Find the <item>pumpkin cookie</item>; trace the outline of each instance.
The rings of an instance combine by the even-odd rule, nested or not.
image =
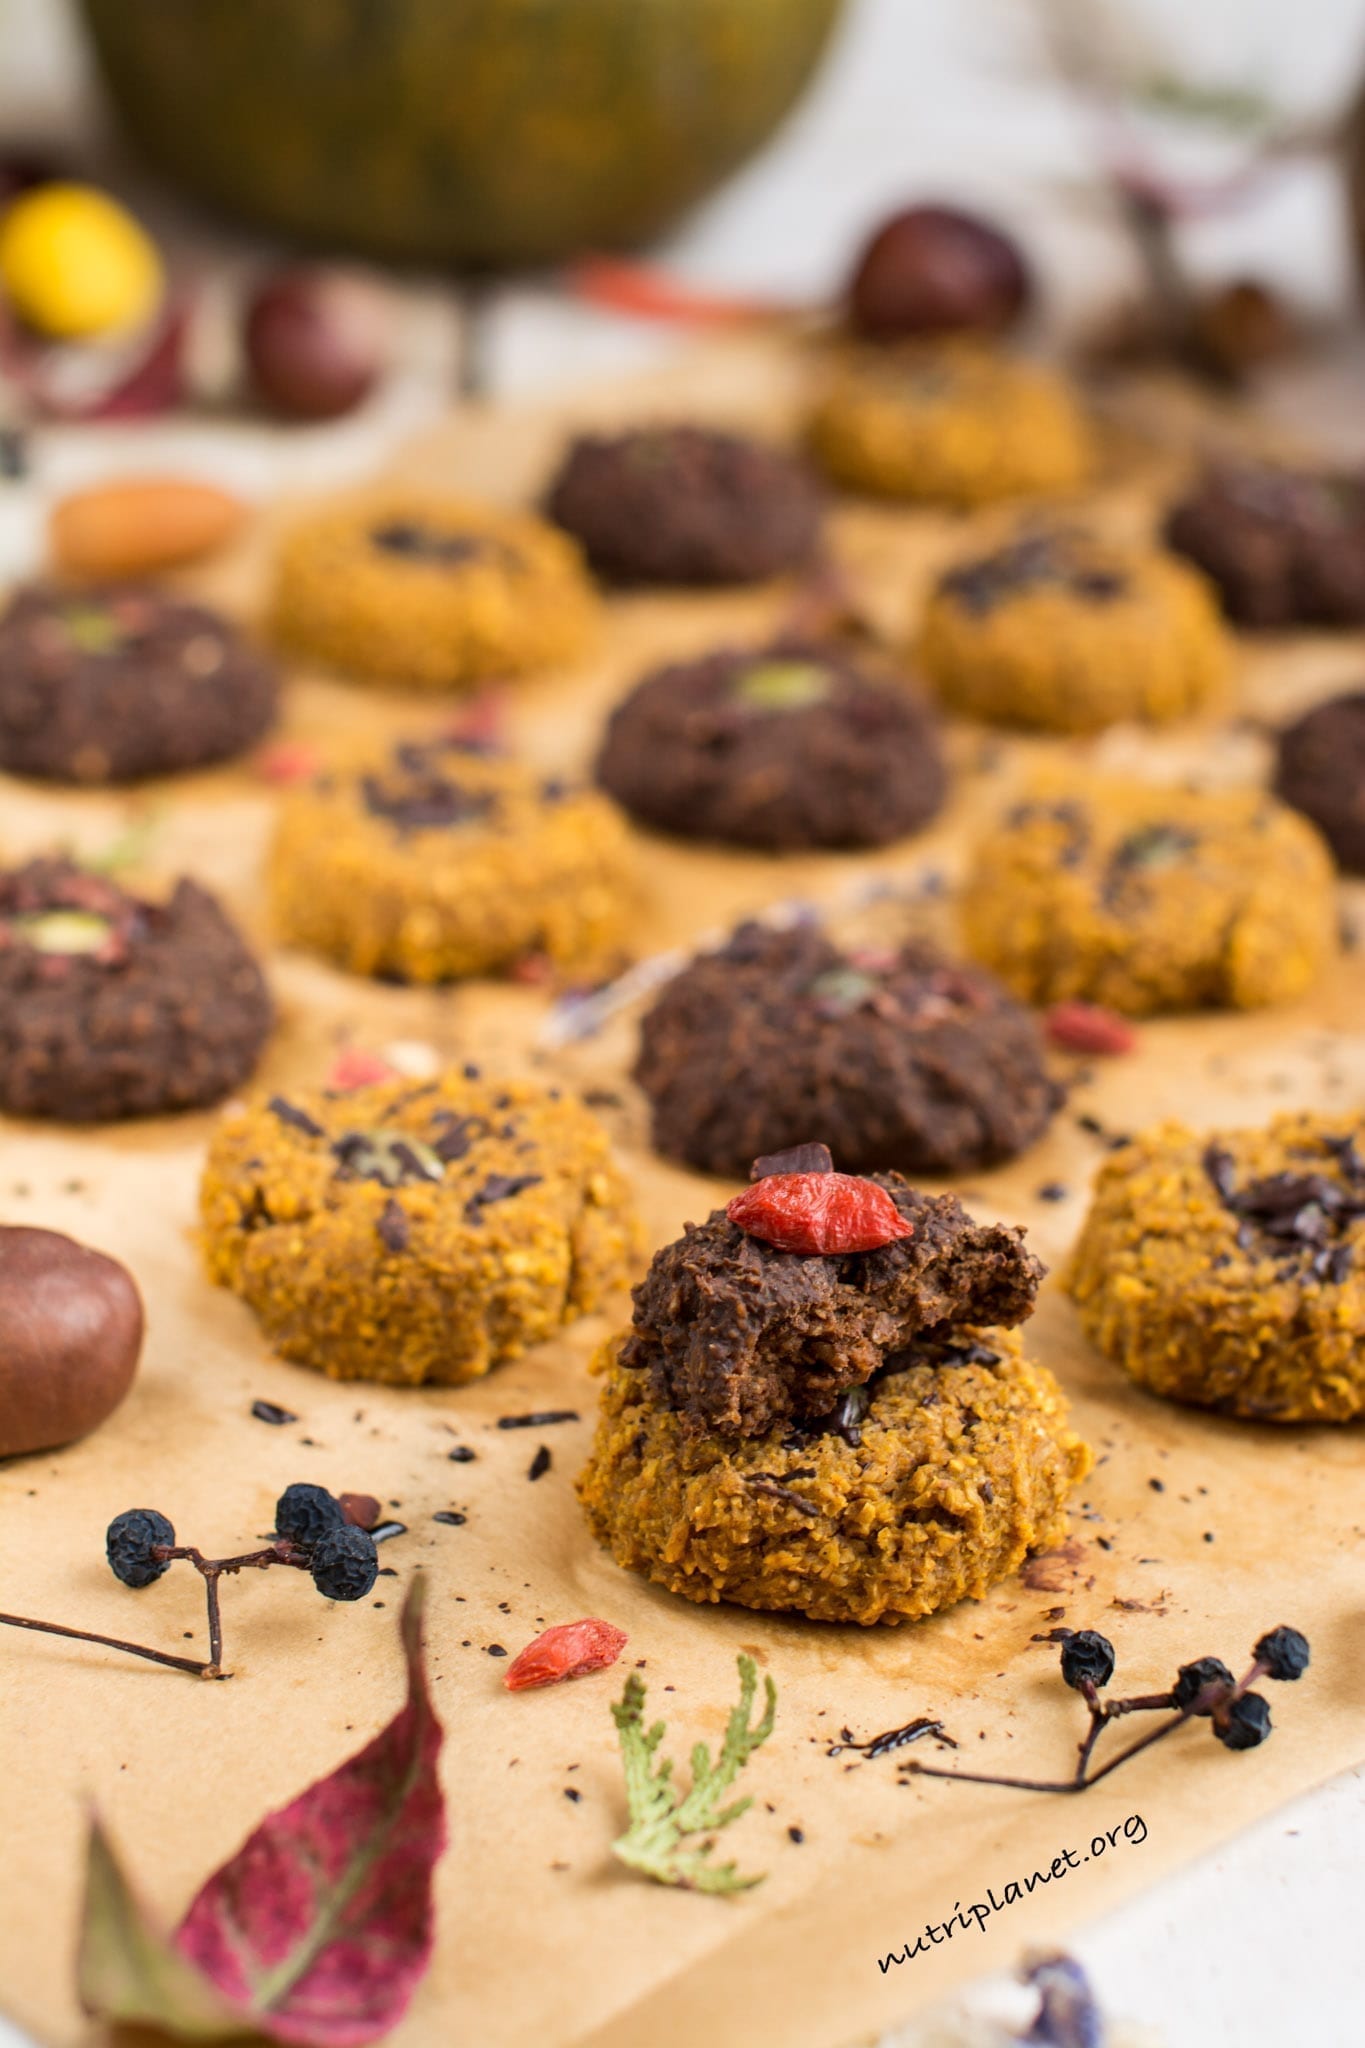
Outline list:
[[[723,1209],[659,1252],[637,1294],[632,1331],[605,1346],[599,1365],[606,1375],[597,1435],[578,1489],[592,1531],[620,1564],[693,1601],[799,1612],[823,1621],[894,1624],[979,1595],[1066,1532],[1065,1497],[1092,1460],[1066,1423],[1066,1405],[1052,1376],[1024,1360],[1015,1335],[990,1325],[1028,1316],[1041,1271],[1012,1230],[974,1225],[952,1196],[919,1196],[896,1175],[861,1182],[834,1175],[856,1208],[885,1203],[900,1238],[860,1252],[783,1251],[755,1233],[767,1225],[749,1210],[743,1226]],[[792,1173],[822,1148],[806,1146],[792,1159],[763,1160],[756,1189],[822,1181],[828,1166]]]
[[[1274,787],[1279,797],[1310,819],[1322,831],[1342,867],[1354,873],[1365,872],[1365,690],[1337,696],[1314,707],[1280,734]]]
[[[1213,465],[1167,516],[1164,535],[1169,545],[1196,563],[1216,584],[1229,618],[1250,628],[1271,628],[1292,625],[1350,626],[1365,623],[1365,477],[1239,461]]]
[[[242,1296],[282,1355],[339,1379],[366,1378],[395,1384],[464,1383],[552,1335],[624,1283],[637,1238],[630,1195],[599,1125],[578,1102],[531,1082],[487,1080],[469,1068],[425,1084],[393,1079],[341,1094],[316,1092],[258,1102],[227,1113],[210,1147],[200,1196],[205,1248],[211,1278]]]
[[[734,434],[692,425],[639,427],[614,436],[588,435],[573,442],[545,498],[547,514],[580,542],[596,572],[616,582],[693,585],[742,584],[764,580],[802,565],[814,554],[820,533],[824,500],[814,476],[797,457]]]
[[[596,620],[596,603],[572,542],[537,519],[442,495],[396,487],[341,501],[314,514],[285,537],[278,559],[272,609],[275,633],[293,652],[360,678],[418,691],[456,691],[491,677],[516,675],[573,660],[582,652]]]
[[[267,731],[275,715],[278,682],[272,664],[249,647],[231,624],[210,609],[131,584],[73,589],[35,583],[17,592],[0,621],[0,766],[14,773],[77,784],[108,784],[179,772],[244,753]]]
[[[1336,914],[1332,863],[1315,829],[1274,799],[1254,790],[1198,791],[1161,787],[1115,776],[1044,785],[977,844],[960,905],[968,950],[1027,1002],[1045,1004],[1079,997],[1134,1015],[1203,1008],[1251,1008],[1295,998],[1308,988],[1335,948]]]
[[[785,641],[763,650],[729,650],[656,670],[644,678],[612,714],[596,769],[598,782],[639,821],[684,837],[777,851],[883,845],[917,830],[938,811],[946,790],[946,772],[936,726],[928,710],[899,681],[874,677],[837,648]]]
[[[748,923],[722,947],[690,962],[660,993],[643,1019],[635,1077],[653,1105],[653,1142],[660,1153],[716,1175],[743,1175],[754,1156],[779,1151],[817,1130],[849,1171],[897,1168],[916,1173],[960,1173],[1012,1157],[1043,1135],[1060,1097],[1047,1069],[1037,1020],[984,971],[946,959],[921,943],[890,952],[844,952],[813,923],[782,930]]]
[[[269,887],[281,940],[319,953],[355,973],[422,984],[504,971],[530,955],[542,955],[560,968],[604,968],[617,958],[634,898],[625,828],[605,798],[506,760],[481,756],[453,741],[437,737],[396,744],[387,754],[359,757],[285,799],[269,861]]]
[[[1147,1132],[1108,1159],[1097,1178],[1093,1203],[1077,1244],[1068,1283],[1088,1337],[1113,1361],[1156,1394],[1266,1422],[1345,1422],[1365,1415],[1365,1128],[1359,1120],[1296,1114],[1276,1118],[1267,1128],[1201,1136],[1172,1121]]]
[[[1070,490],[1082,482],[1091,462],[1090,432],[1067,387],[1049,371],[969,342],[856,350],[835,372],[812,417],[810,435],[815,454],[836,483],[878,496],[970,506],[1014,496]]]
[[[0,1106],[10,1114],[83,1122],[146,1116],[214,1104],[240,1085],[254,1069],[273,1023],[272,1006],[261,969],[215,897],[190,880],[180,880],[165,903],[144,899],[64,858],[52,857],[0,874]]]
[[[1226,639],[1211,592],[1197,572],[1161,551],[1115,546],[1073,528],[1028,532],[985,555],[960,563],[943,575],[928,602],[919,642],[919,659],[947,706],[971,716],[1003,724],[1059,732],[1089,732],[1126,719],[1161,723],[1202,711],[1220,692],[1229,665]]]

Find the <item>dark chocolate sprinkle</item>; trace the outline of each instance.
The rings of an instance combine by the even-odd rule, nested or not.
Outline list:
[[[390,1520],[377,1525],[370,1533],[375,1543],[379,1543],[407,1533],[407,1526],[395,1520]]]
[[[273,1426],[284,1426],[298,1421],[299,1417],[295,1413],[265,1399],[256,1399],[251,1406],[250,1413],[254,1419]]]
[[[956,1744],[946,1733],[942,1723],[931,1717],[920,1717],[897,1728],[891,1729],[862,1742],[855,1739],[847,1728],[841,1729],[839,1742],[831,1746],[826,1753],[830,1756],[837,1756],[847,1749],[857,1751],[870,1759],[892,1752],[930,1735],[954,1748]]]
[[[794,1825],[789,1827],[787,1831],[789,1839],[795,1844],[799,1845],[803,1843],[805,1839],[804,1831],[799,1827]]]
[[[498,1417],[496,1426],[501,1430],[509,1430],[534,1427],[543,1427],[563,1423],[580,1421],[579,1410],[559,1409]]]
[[[398,1254],[406,1249],[410,1240],[410,1222],[406,1213],[397,1201],[391,1197],[386,1203],[378,1222],[378,1232],[385,1246],[391,1253]]]
[[[435,1511],[432,1517],[433,1521],[442,1525],[455,1526],[465,1525],[468,1517],[462,1512],[451,1510]]]
[[[486,1648],[486,1653],[494,1657],[505,1657],[508,1653],[505,1647],[498,1643],[490,1643]]]
[[[458,1445],[453,1448],[447,1454],[449,1461],[460,1463],[473,1462],[478,1454],[468,1445]]]
[[[319,1138],[325,1135],[323,1129],[304,1111],[275,1094],[269,1099],[267,1107],[283,1123],[310,1137]]]
[[[1067,1199],[1069,1191],[1065,1184],[1058,1182],[1051,1182],[1042,1185],[1035,1191],[1037,1200],[1054,1203]]]
[[[538,1480],[551,1468],[552,1454],[548,1446],[541,1445],[537,1450],[527,1472],[527,1478],[532,1481]]]
[[[562,1796],[574,1803],[580,1803],[583,1796],[580,1790],[573,1787],[564,1787]]]

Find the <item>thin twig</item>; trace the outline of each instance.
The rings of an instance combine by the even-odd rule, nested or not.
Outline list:
[[[34,1631],[96,1644],[107,1647],[201,1677],[222,1675],[205,1663],[132,1643],[106,1635],[0,1612],[0,1623]]]

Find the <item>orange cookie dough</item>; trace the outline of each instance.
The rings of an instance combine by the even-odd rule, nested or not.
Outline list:
[[[1115,545],[1075,528],[1025,531],[990,552],[958,563],[941,578],[928,601],[919,638],[918,657],[944,703],[956,711],[997,723],[1054,732],[1090,732],[1127,719],[1160,724],[1200,712],[1220,695],[1228,672],[1230,647],[1211,588],[1196,570],[1160,550]]]
[[[590,1526],[618,1563],[691,1600],[801,1613],[817,1621],[897,1624],[981,1595],[1017,1569],[1029,1553],[1059,1543],[1067,1529],[1066,1496],[1091,1467],[1092,1455],[1067,1424],[1067,1405],[1052,1374],[1024,1359],[1015,1332],[955,1326],[950,1345],[920,1340],[903,1367],[878,1374],[853,1443],[835,1429],[795,1431],[787,1421],[756,1437],[699,1435],[653,1391],[649,1374],[617,1363],[618,1338],[600,1356],[606,1375],[596,1439],[578,1490]]]
[[[226,1114],[210,1146],[201,1188],[203,1239],[210,1276],[243,1297],[282,1356],[340,1379],[369,1379],[395,1384],[463,1384],[553,1335],[625,1283],[638,1245],[632,1200],[600,1126],[575,1099],[527,1081],[484,1079],[470,1068],[421,1085],[401,1078],[342,1093],[316,1091],[254,1102]]]
[[[279,552],[271,610],[275,636],[292,652],[357,677],[415,691],[447,692],[573,660],[584,650],[597,621],[597,604],[576,543],[538,518],[435,493],[392,487],[340,500],[315,513],[287,534]]]
[[[1089,429],[1067,386],[1050,371],[971,342],[852,350],[834,371],[813,412],[809,432],[814,453],[836,483],[878,496],[970,506],[1021,495],[1066,491],[1082,482],[1093,459]]]
[[[1104,1163],[1067,1280],[1088,1337],[1135,1380],[1160,1395],[1264,1422],[1346,1422],[1365,1415],[1365,1123],[1361,1119],[1294,1114],[1276,1118],[1267,1128],[1201,1136],[1172,1121],[1144,1133]]]
[[[1315,829],[1275,799],[1255,790],[1191,791],[1116,777],[1086,776],[1044,783],[977,844],[963,888],[961,911],[966,949],[1028,1003],[1091,1000],[1133,1016],[1203,1008],[1251,1008],[1296,998],[1308,988],[1335,949],[1337,921],[1333,864]]]
[[[386,753],[361,755],[285,798],[269,860],[268,881],[276,926],[282,941],[317,952],[355,973],[425,984],[502,971],[535,954],[559,967],[602,972],[616,965],[635,899],[626,826],[607,798],[504,759],[481,756],[452,741],[433,738],[398,743]]]

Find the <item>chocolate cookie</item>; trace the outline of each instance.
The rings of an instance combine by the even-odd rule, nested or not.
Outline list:
[[[1308,822],[1261,791],[1169,788],[1119,776],[1061,777],[1041,785],[978,842],[965,880],[960,907],[967,948],[1027,1003],[1091,1000],[1134,1016],[1203,1008],[1251,1008],[1299,997],[1325,965],[1336,944],[1335,876],[1326,848]]]
[[[1342,867],[1354,873],[1365,872],[1365,690],[1337,696],[1314,707],[1279,735],[1274,785],[1277,795],[1320,828]]]
[[[200,1195],[210,1276],[243,1296],[282,1355],[339,1379],[365,1378],[395,1384],[461,1384],[551,1336],[625,1283],[637,1244],[632,1200],[599,1124],[576,1100],[530,1081],[493,1081],[468,1068],[422,1084],[394,1078],[343,1093],[314,1091],[255,1102],[227,1113],[209,1151]]]
[[[891,498],[969,506],[1017,496],[1069,490],[1081,483],[1092,459],[1090,432],[1068,388],[1049,371],[969,341],[852,350],[832,373],[811,419],[810,436],[815,455],[835,481],[854,490]]]
[[[1058,732],[1090,732],[1127,719],[1160,724],[1199,712],[1220,694],[1228,669],[1227,641],[1210,587],[1184,563],[1158,550],[1119,546],[1073,527],[1026,531],[987,554],[958,563],[944,574],[929,598],[919,640],[918,657],[947,705],[965,714],[1009,725]]]
[[[683,1415],[689,1428],[752,1437],[793,1416],[808,1420],[833,1414],[847,1390],[860,1387],[887,1361],[929,1331],[951,1347],[950,1325],[959,1321],[1010,1326],[1030,1315],[1044,1268],[1023,1246],[1021,1230],[974,1223],[953,1194],[931,1196],[915,1191],[897,1174],[871,1176],[913,1228],[913,1234],[875,1250],[838,1256],[804,1255],[775,1248],[742,1229],[721,1208],[656,1254],[645,1280],[634,1290],[635,1320],[619,1354],[622,1368],[647,1374],[658,1399]]]
[[[598,972],[616,965],[635,898],[625,828],[618,814],[601,795],[505,759],[482,756],[453,740],[434,735],[351,757],[284,801],[269,862],[269,882],[277,927],[283,941],[317,952],[353,972],[422,984],[505,971],[534,954],[561,968]]]
[[[67,783],[106,784],[183,771],[243,753],[269,729],[276,711],[277,679],[273,666],[224,619],[207,608],[130,584],[72,590],[40,583],[19,590],[0,619],[0,767],[14,773]]]
[[[1365,624],[1365,477],[1241,462],[1214,464],[1167,516],[1164,534],[1169,545],[1199,565],[1218,587],[1226,613],[1237,623],[1257,629],[1299,624],[1341,626]]]
[[[738,435],[696,425],[660,425],[633,429],[617,435],[585,435],[572,443],[546,495],[547,514],[580,542],[596,572],[615,582],[695,585],[740,584],[761,581],[800,566],[816,552],[824,506],[816,479],[798,458]]]
[[[717,1175],[743,1175],[752,1159],[819,1134],[849,1171],[898,1168],[917,1173],[957,1173],[1012,1157],[1042,1135],[1058,1103],[1058,1091],[1046,1072],[1038,1023],[989,974],[914,943],[892,953],[844,953],[814,924],[780,930],[748,923],[717,951],[699,956],[665,986],[644,1018],[635,1076],[653,1105],[653,1143],[661,1153]]]
[[[838,648],[783,641],[761,651],[727,650],[653,671],[614,709],[597,763],[597,780],[628,812],[646,824],[681,836],[776,851],[880,845],[912,833],[936,814],[946,791],[946,770],[933,717],[901,682],[876,678]]]
[[[1296,1114],[1276,1118],[1268,1127],[1202,1136],[1171,1122],[1144,1133],[1104,1163],[1067,1282],[1090,1340],[1139,1383],[1164,1396],[1262,1422],[1346,1422],[1365,1415],[1365,1131],[1359,1119]]]
[[[565,536],[537,519],[434,492],[390,486],[336,501],[309,516],[286,535],[279,553],[273,602],[273,629],[291,651],[355,677],[414,691],[454,692],[493,677],[515,676],[574,659],[583,652],[597,621],[597,606],[577,550]]]
[[[143,1116],[198,1107],[220,1100],[243,1082],[255,1067],[274,1019],[261,969],[215,897],[192,881],[182,879],[164,904],[142,899],[62,858],[52,857],[0,874],[0,1106],[11,1114],[84,1122]]]

